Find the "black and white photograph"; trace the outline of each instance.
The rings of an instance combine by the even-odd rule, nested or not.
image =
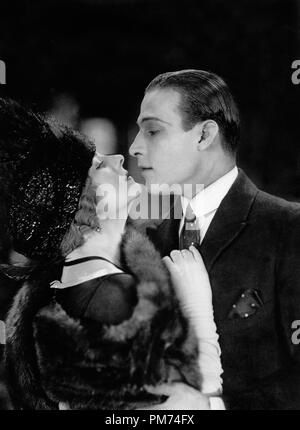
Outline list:
[[[201,424],[202,411],[257,411],[300,410],[300,0],[56,0],[32,1],[2,0],[0,8],[0,411],[73,411],[100,411],[105,425],[124,425],[134,428],[149,424]]]

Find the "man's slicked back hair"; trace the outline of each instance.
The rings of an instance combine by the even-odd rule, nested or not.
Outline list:
[[[182,115],[183,127],[185,131],[189,130],[198,123],[209,119],[213,120],[218,124],[222,137],[222,144],[225,150],[233,154],[236,153],[240,137],[240,121],[238,108],[230,91],[227,85],[222,78],[215,74],[207,71],[191,69],[161,74],[154,78],[145,90],[146,93],[156,89],[172,89],[180,93],[181,97],[181,102],[179,108]]]

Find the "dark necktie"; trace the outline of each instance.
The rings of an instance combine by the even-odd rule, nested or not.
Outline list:
[[[200,232],[196,216],[193,211],[190,205],[191,204],[188,204],[184,220],[184,224],[180,235],[179,245],[180,249],[187,249],[192,245],[196,246],[197,244],[200,245]]]

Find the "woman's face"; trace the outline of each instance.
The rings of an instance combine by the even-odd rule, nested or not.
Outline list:
[[[110,219],[127,218],[130,203],[136,198],[139,192],[139,187],[133,179],[123,167],[124,157],[121,155],[103,155],[97,152],[96,151],[89,173],[94,185],[96,186],[97,204],[97,214],[100,219]]]

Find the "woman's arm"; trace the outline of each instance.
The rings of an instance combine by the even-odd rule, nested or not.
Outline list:
[[[205,394],[214,395],[220,395],[222,391],[222,382],[221,375],[223,371],[220,358],[221,352],[218,340],[218,336],[213,314],[212,295],[209,278],[201,256],[195,247],[190,247],[190,250],[172,251],[170,257],[165,257],[164,261],[171,275],[172,281],[184,313],[194,328],[198,339],[199,354],[199,358],[198,362],[202,379],[201,384],[201,392]]]

